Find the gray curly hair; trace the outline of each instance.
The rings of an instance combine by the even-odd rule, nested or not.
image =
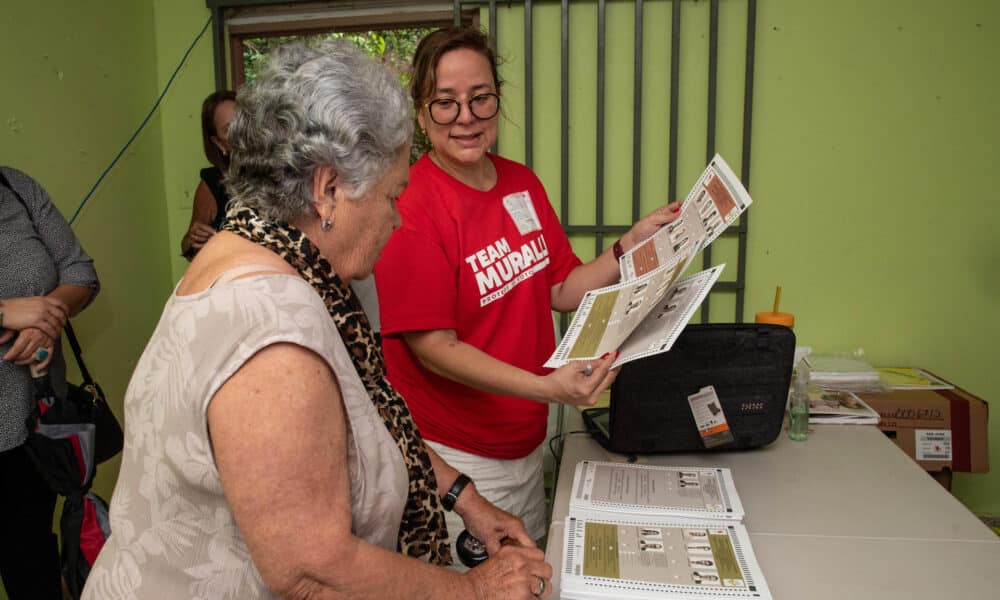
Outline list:
[[[257,79],[239,92],[235,114],[229,130],[231,161],[226,178],[227,191],[234,202],[256,208],[265,217],[276,221],[291,222],[304,216],[316,214],[313,205],[313,174],[318,166],[329,165],[335,169],[349,197],[360,198],[387,172],[397,151],[411,140],[413,127],[406,94],[393,74],[346,41],[333,40],[313,49],[298,42],[280,47],[271,55],[266,69]]]

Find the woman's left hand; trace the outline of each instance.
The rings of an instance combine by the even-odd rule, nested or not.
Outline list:
[[[597,401],[601,393],[612,384],[619,371],[611,368],[620,353],[616,352],[604,354],[597,362],[589,362],[585,365],[577,361],[572,361],[554,370],[543,378],[553,391],[545,397],[548,402],[557,402],[575,406],[593,406]]]
[[[482,542],[486,548],[488,554],[492,555],[499,551],[503,538],[511,538],[523,547],[534,548],[536,543],[527,532],[521,519],[514,515],[495,506],[477,492],[470,498],[461,515],[466,527],[472,535]]]
[[[656,233],[662,226],[675,220],[680,214],[681,202],[672,202],[653,211],[635,223],[622,237],[623,250],[627,251]]]
[[[47,335],[54,338],[59,335],[60,330],[64,327],[70,314],[69,308],[63,300],[50,296],[19,297],[3,299],[3,322],[5,329],[18,331],[31,327],[39,328]]]
[[[1,358],[18,365],[27,365],[37,362],[38,368],[43,368],[48,365],[52,357],[54,340],[38,328],[31,327],[23,329],[17,333],[17,337],[6,354]],[[0,344],[12,338],[13,331],[6,329],[0,339]],[[39,349],[45,349],[45,358],[39,361],[38,356]]]

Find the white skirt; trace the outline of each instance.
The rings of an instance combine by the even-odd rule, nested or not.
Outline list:
[[[451,466],[470,477],[479,493],[493,504],[521,518],[528,533],[534,540],[540,540],[546,533],[546,507],[543,472],[543,450],[541,445],[526,457],[510,460],[488,458],[466,452],[425,439],[427,445]],[[461,517],[454,512],[446,511],[445,515],[450,539],[453,545],[459,534],[465,527]]]

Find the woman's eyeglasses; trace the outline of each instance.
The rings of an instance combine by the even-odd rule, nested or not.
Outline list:
[[[443,98],[427,102],[430,116],[433,122],[439,125],[449,125],[457,121],[460,115],[462,103],[457,100],[449,98]],[[493,118],[499,112],[500,98],[496,93],[482,93],[474,96],[465,103],[474,117],[480,120],[485,120]]]

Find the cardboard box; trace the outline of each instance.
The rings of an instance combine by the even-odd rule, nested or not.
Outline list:
[[[859,394],[880,416],[879,428],[919,464],[939,480],[950,479],[950,472],[988,472],[988,406],[985,401],[955,386],[952,390],[898,390],[885,394]]]

